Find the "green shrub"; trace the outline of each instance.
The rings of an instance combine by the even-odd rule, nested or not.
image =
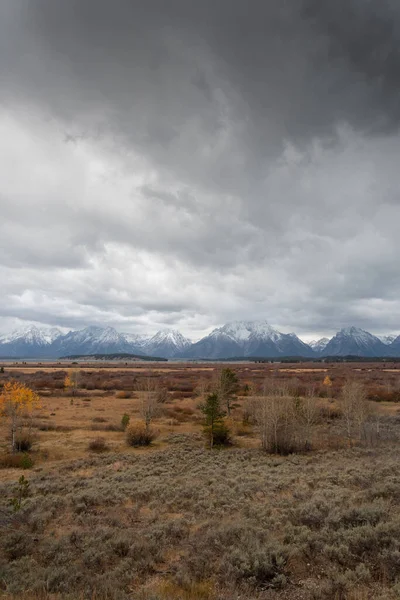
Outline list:
[[[246,580],[252,585],[263,588],[267,587],[280,588],[284,587],[287,583],[287,579],[284,570],[287,560],[286,552],[280,548],[269,547],[267,544],[265,547],[246,549],[236,548],[228,555],[225,558],[224,570],[228,576],[237,581]]]
[[[128,426],[130,421],[130,417],[128,414],[124,413],[121,420],[121,426],[124,431],[125,431]]]

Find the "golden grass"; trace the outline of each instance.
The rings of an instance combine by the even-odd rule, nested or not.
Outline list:
[[[84,391],[84,396],[73,397],[65,395],[63,391],[41,390],[52,395],[42,397],[42,408],[34,414],[38,442],[34,447],[33,455],[36,465],[73,460],[87,456],[87,444],[96,437],[101,436],[113,452],[153,452],[152,448],[143,450],[127,448],[124,431],[118,431],[124,412],[133,420],[140,419],[140,409],[144,392],[137,391],[132,377],[132,398],[120,398],[126,391],[126,387],[108,392],[102,390]],[[322,382],[324,374],[328,371],[333,379],[357,372],[359,377],[375,377],[382,386],[396,369],[384,369],[382,365],[365,365],[360,369],[360,365],[330,365],[323,368],[316,368],[305,365],[290,365],[280,368],[272,364],[240,363],[235,367],[243,383],[262,385],[263,379],[260,375],[277,377],[278,382],[296,382],[303,385],[309,380]],[[153,426],[158,435],[152,447],[158,449],[165,446],[168,436],[175,433],[200,434],[202,430],[201,415],[198,406],[200,399],[189,393],[187,397],[170,400],[161,406],[163,414],[154,420]],[[171,375],[170,381],[174,384],[200,381],[204,372],[211,373],[219,369],[221,365],[212,364],[204,366],[173,363],[160,367],[158,363],[144,363],[139,366],[124,367],[118,364],[105,363],[100,366],[87,364],[79,369],[84,373],[90,373],[95,377],[102,373],[108,379],[108,372],[113,372],[118,383],[118,372],[140,373],[145,376],[156,373]],[[238,445],[248,448],[259,447],[258,435],[250,427],[242,425],[242,409],[240,405],[234,412],[231,427]],[[52,366],[34,365],[13,366],[4,363],[6,371],[2,379],[17,372],[29,375],[38,371],[49,373],[77,367],[58,363]],[[375,409],[384,416],[396,417],[399,413],[399,406],[392,402],[373,403]],[[5,422],[0,420],[0,452],[7,450],[7,428]],[[317,433],[315,445],[318,450],[328,446],[323,429]],[[15,476],[11,470],[1,469],[0,480],[7,480]],[[332,399],[319,399],[319,405],[335,408],[336,404]],[[336,447],[341,441],[333,436],[329,443]],[[242,406],[246,400],[243,396],[239,401]]]

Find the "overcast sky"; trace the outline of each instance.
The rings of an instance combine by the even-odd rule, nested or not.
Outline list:
[[[173,326],[194,339],[229,320],[265,318],[274,326],[307,338],[332,333],[343,326],[356,325],[376,333],[400,332],[399,220],[400,146],[400,2],[392,0],[0,0],[0,329],[6,329],[25,320],[73,328],[94,324],[115,326],[119,331],[150,332]]]

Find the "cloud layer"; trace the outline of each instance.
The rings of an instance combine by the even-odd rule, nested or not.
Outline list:
[[[398,171],[400,106],[397,80],[400,64],[400,10],[395,0],[340,0],[334,3],[318,0],[221,0],[215,2],[104,0],[72,0],[68,2],[4,0],[0,8],[0,204],[0,274],[3,292],[0,313],[5,325],[19,318],[70,327],[106,323],[127,331],[153,331],[162,326],[173,326],[194,337],[225,321],[238,318],[266,318],[274,325],[308,336],[334,332],[339,326],[356,325],[381,333],[400,330],[400,315]]]

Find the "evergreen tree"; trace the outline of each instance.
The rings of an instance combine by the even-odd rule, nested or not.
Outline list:
[[[229,431],[224,421],[225,413],[221,408],[219,394],[215,392],[208,395],[204,404],[200,405],[200,409],[203,413],[205,417],[204,429],[210,441],[210,449],[216,444],[221,445],[226,445],[230,442]]]

